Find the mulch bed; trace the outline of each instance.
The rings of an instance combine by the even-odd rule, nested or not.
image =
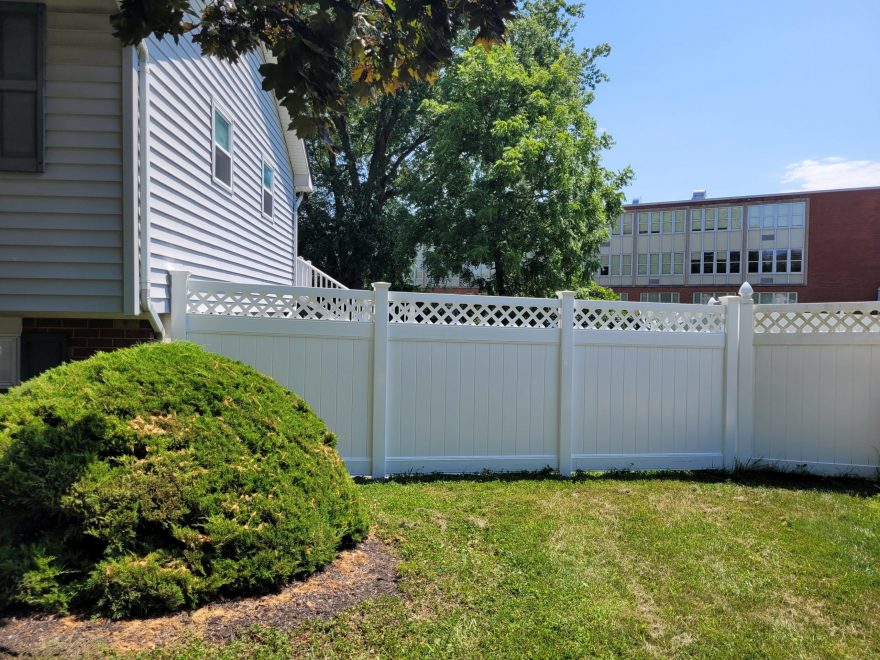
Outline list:
[[[212,642],[223,642],[232,639],[240,629],[260,624],[289,632],[310,618],[331,618],[341,611],[373,596],[397,594],[397,560],[387,545],[373,536],[354,548],[342,552],[332,564],[305,580],[292,583],[276,594],[218,602],[193,611],[146,619],[124,621],[33,615],[0,617],[0,657],[56,656],[73,657],[105,649],[120,651],[146,651],[196,636]]]

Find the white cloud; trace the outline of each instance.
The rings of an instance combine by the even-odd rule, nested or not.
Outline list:
[[[782,185],[789,185],[794,184],[798,190],[811,190],[834,189],[874,186],[880,186],[880,161],[860,160],[849,160],[837,157],[831,157],[818,160],[805,160],[787,165],[781,180]]]

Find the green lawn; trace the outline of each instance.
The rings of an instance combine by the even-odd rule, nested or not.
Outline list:
[[[251,632],[250,638],[219,651],[200,643],[176,649],[172,655],[222,657],[294,655],[353,657],[382,655],[400,657],[582,657],[588,655],[640,657],[674,656],[725,657],[876,657],[880,652],[880,491],[877,484],[807,480],[766,475],[729,479],[712,475],[592,476],[571,480],[544,478],[413,480],[360,486],[372,506],[375,532],[392,542],[401,558],[402,598],[388,597],[366,602],[332,621],[310,623],[289,637],[269,630]]]

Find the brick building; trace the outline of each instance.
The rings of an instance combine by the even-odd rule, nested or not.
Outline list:
[[[623,299],[660,302],[706,302],[710,297],[733,294],[746,279],[755,289],[757,302],[804,302],[877,300],[880,287],[880,187],[844,190],[804,192],[709,199],[703,191],[696,191],[691,200],[659,203],[634,203],[624,207],[624,213],[612,223],[610,239],[600,248],[601,269],[596,282],[614,289]]]

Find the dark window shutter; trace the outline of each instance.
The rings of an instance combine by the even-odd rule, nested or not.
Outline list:
[[[0,5],[0,171],[44,171],[44,89],[45,67],[45,5],[3,2]]]

